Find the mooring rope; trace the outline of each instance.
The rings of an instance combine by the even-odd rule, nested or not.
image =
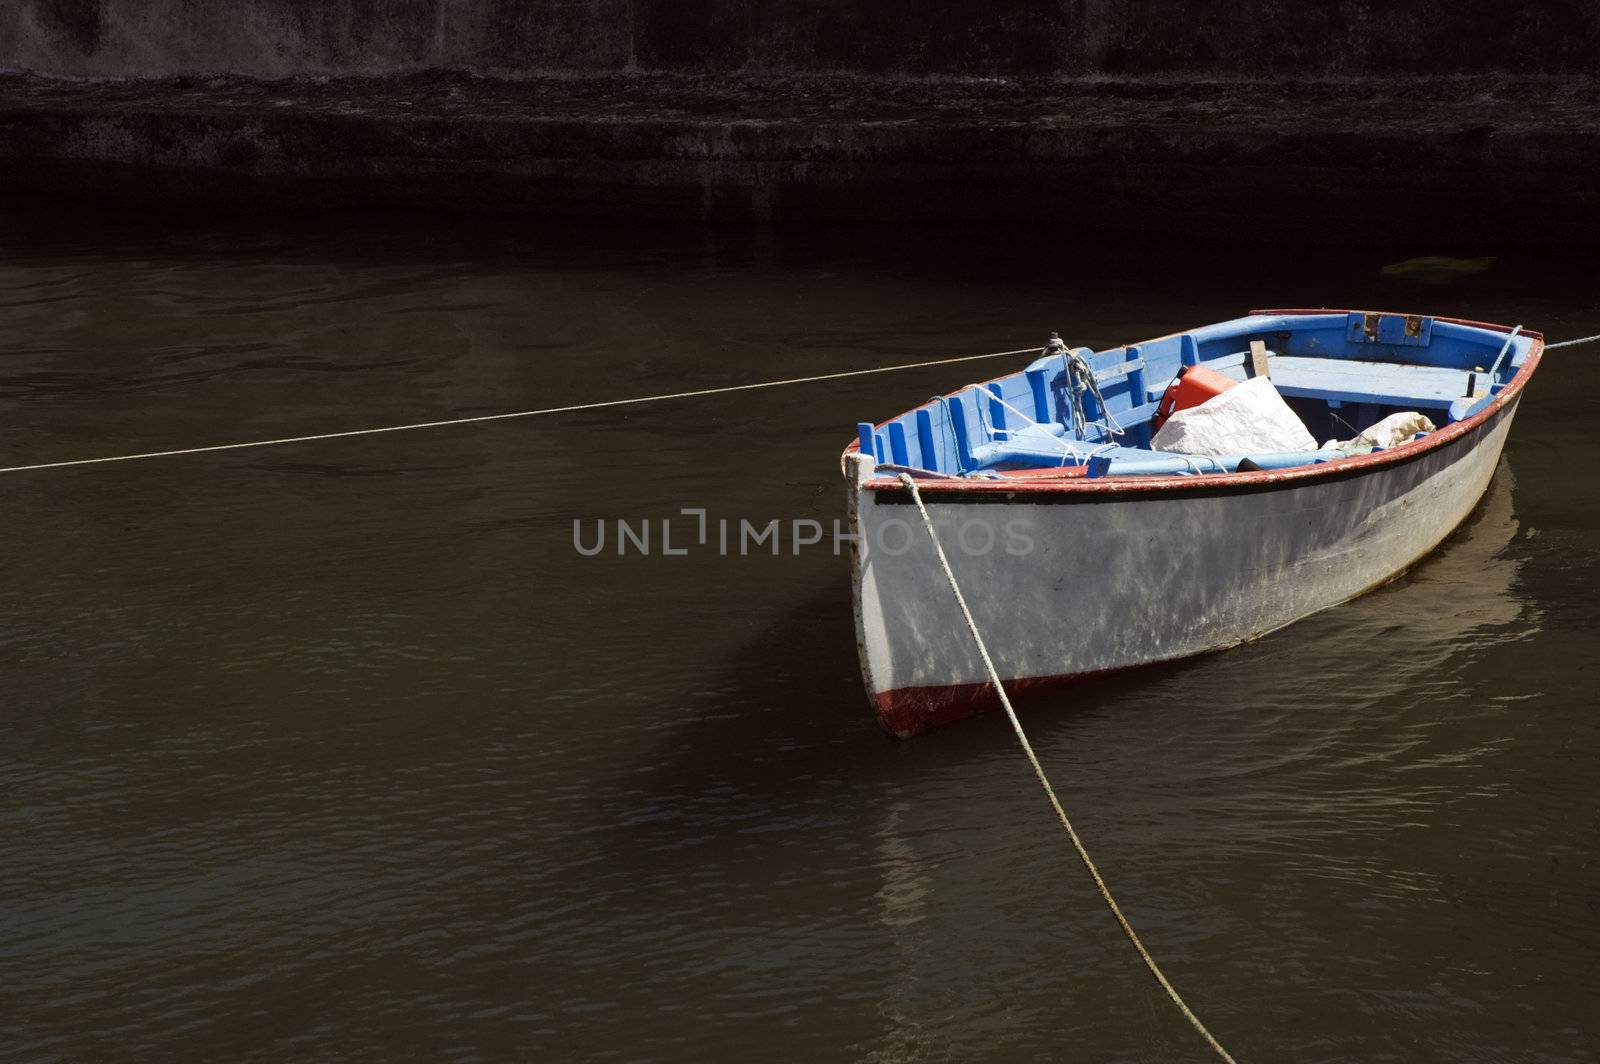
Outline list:
[[[1514,344],[1517,337],[1521,332],[1523,327],[1520,323],[1512,329],[1499,352],[1487,375],[1487,381],[1492,385],[1502,363]]]
[[[980,354],[817,375],[588,403],[343,431],[101,457],[0,467],[0,474],[274,446],[454,426],[640,404],[675,399],[698,397],[824,381],[995,358],[1037,353],[1037,347]]]
[[[1038,348],[1026,348],[817,375],[621,399],[351,430],[80,459],[25,464],[0,468],[0,474],[267,447],[481,423],[706,396],[816,382],[1035,353]],[[1546,351],[1600,340],[1600,333],[1591,336],[1545,345]]]
[[[907,488],[929,534],[938,560],[975,643],[990,679],[1020,744],[1079,858],[1089,873],[1103,899],[1151,973],[1173,1003],[1222,1060],[1235,1064],[1234,1060],[1185,1002],[1163,973],[1122,911],[1099,872],[1056,795],[1032,747],[1009,700],[977,626],[954,575],[914,479],[903,472],[898,478]]]
[[[1579,338],[1553,343],[1547,343],[1543,346],[1545,350],[1550,350],[1597,341],[1600,341],[1600,334],[1596,334]]]

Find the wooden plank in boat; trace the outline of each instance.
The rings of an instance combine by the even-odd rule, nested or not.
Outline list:
[[[1272,382],[1279,392],[1287,396],[1324,398],[1355,403],[1371,403],[1386,406],[1405,406],[1448,407],[1451,402],[1465,393],[1468,372],[1449,368],[1351,360],[1274,355],[1272,359]],[[1239,380],[1245,379],[1244,356],[1205,363]],[[1217,362],[1235,362],[1231,365],[1218,366]]]
[[[1270,369],[1267,349],[1265,343],[1259,340],[1251,340],[1249,350],[1249,358],[1252,377],[1270,376]]]

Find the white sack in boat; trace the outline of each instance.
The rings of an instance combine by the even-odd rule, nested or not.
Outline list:
[[[1391,448],[1407,443],[1419,433],[1435,431],[1436,426],[1428,417],[1415,411],[1392,414],[1366,429],[1353,439],[1346,441],[1329,441],[1323,445],[1325,449],[1336,449],[1348,454],[1365,454],[1378,447]]]
[[[1151,445],[1154,450],[1206,456],[1260,454],[1317,450],[1316,442],[1267,377],[1261,375],[1220,393],[1200,405],[1175,412],[1154,436]]]

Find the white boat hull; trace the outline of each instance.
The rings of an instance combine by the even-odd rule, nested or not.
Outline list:
[[[941,491],[937,479],[920,484],[941,541],[1000,675],[1012,690],[1214,651],[1260,636],[1387,582],[1430,552],[1467,517],[1492,480],[1520,396],[1513,396],[1473,430],[1405,461],[1365,466],[1337,475],[1297,480],[1258,475],[1224,487],[1135,492]],[[853,568],[857,633],[865,682],[879,719],[894,734],[906,737],[998,704],[909,494],[876,471],[871,457],[850,455],[850,510],[856,534]]]

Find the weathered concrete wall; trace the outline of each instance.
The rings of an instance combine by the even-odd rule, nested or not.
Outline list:
[[[510,80],[434,73],[373,78],[253,80],[219,76],[84,82],[0,74],[0,197],[12,190],[140,208],[295,215],[382,208],[420,212],[750,219],[1009,219],[1048,226],[1056,236],[1092,228],[1131,242],[1156,232],[1191,240],[1247,241],[1302,255],[1331,244],[1390,245],[1476,252],[1491,248],[1600,243],[1600,86],[1593,79],[1503,77],[1303,82],[1292,88],[1265,82],[915,82],[842,76],[736,77],[638,74]]]
[[[1197,74],[1270,79],[1315,76],[1389,76],[1548,72],[1600,72],[1600,6],[1571,0],[1526,5],[1493,0],[1272,0],[1227,5],[1205,0],[675,0],[7,0],[0,8],[0,66],[72,75],[163,75],[217,72],[273,77],[300,74],[374,74],[445,67],[492,75],[629,70],[752,74],[801,72],[989,77]]]
[[[629,0],[10,0],[0,7],[0,64],[54,74],[114,76],[222,72],[267,77],[331,73],[374,74],[434,67],[450,67],[483,72],[622,69],[630,62]]]
[[[1194,0],[1080,0],[1082,17],[1076,28],[1085,65],[1096,72],[1114,75],[1176,71],[1279,80],[1310,76],[1383,77],[1594,72],[1600,69],[1600,7],[1577,0],[1516,3],[1493,0],[1259,0],[1239,3],[1207,3]]]
[[[1181,0],[0,0],[0,89],[0,195],[11,190],[182,210],[398,209],[696,216],[1006,219],[1272,243],[1311,221],[1319,242],[1434,241],[1446,247],[1600,244],[1600,77],[1600,4],[1487,0],[1267,0],[1231,5]]]

